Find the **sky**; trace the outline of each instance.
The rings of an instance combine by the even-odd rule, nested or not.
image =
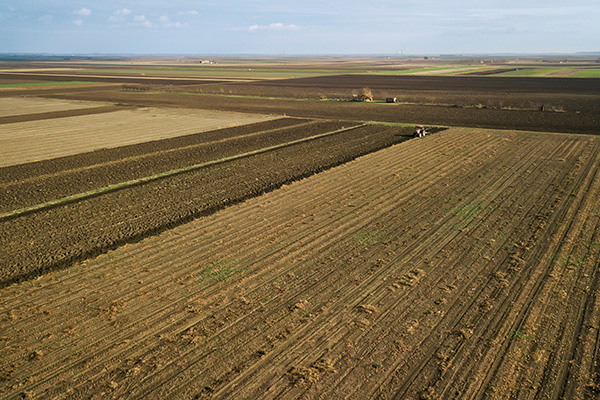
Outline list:
[[[494,53],[569,53],[600,50],[600,0],[370,0],[335,0],[325,1],[303,0],[137,0],[0,0],[0,53],[111,54],[253,54],[276,55],[313,54],[449,54]]]

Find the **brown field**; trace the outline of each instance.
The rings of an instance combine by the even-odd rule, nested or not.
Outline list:
[[[600,80],[595,78],[536,78],[469,75],[474,60],[440,61],[439,66],[461,68],[463,76],[365,76],[364,69],[387,73],[415,67],[388,59],[219,59],[222,75],[240,73],[236,82],[200,75],[198,67],[182,68],[183,59],[140,60],[62,61],[0,61],[0,147],[0,398],[276,399],[597,399],[600,395],[600,141]],[[373,103],[345,101],[368,86],[376,97]],[[413,124],[427,124],[433,134],[412,139]],[[506,71],[511,61],[501,60],[485,71]],[[97,82],[60,85],[87,75]],[[253,82],[242,82],[242,74],[258,70]],[[569,68],[593,69],[589,59]],[[310,78],[275,79],[297,73]],[[522,62],[539,69],[541,59]],[[401,104],[381,103],[396,95]]]
[[[409,139],[410,128],[379,126],[364,126],[329,136],[213,165],[139,185],[133,185],[99,196],[89,196],[84,199],[13,216],[0,213],[0,227],[5,234],[0,239],[0,246],[5,251],[1,258],[0,283],[4,285],[73,263],[125,243],[139,239],[322,170],[340,164],[358,156]],[[160,144],[153,149],[145,145],[128,147],[120,151],[104,151],[28,165],[5,168],[6,181],[2,185],[2,211],[6,213],[139,178],[158,174],[186,166],[246,153],[357,125],[340,121],[316,122],[293,120],[281,122],[273,121],[272,126],[257,124],[246,133],[234,129],[215,131],[213,140],[205,140],[203,133],[189,137],[193,143],[186,145],[179,143],[169,150]],[[40,192],[39,187],[49,188]],[[280,127],[292,123],[290,127]]]
[[[111,147],[116,147],[232,126],[267,120],[274,118],[269,116],[214,111],[198,110],[193,111],[187,110],[146,108],[133,110],[116,110],[106,113],[52,119],[48,120],[13,123],[0,135],[0,167],[66,156]]]
[[[419,140],[411,140],[117,250],[71,268],[2,289],[0,306],[4,311],[3,396],[65,397],[206,398],[424,398],[595,397],[600,383],[598,360],[600,238],[598,234],[600,141],[593,137],[461,129],[453,129]]]
[[[81,102],[57,100],[53,99],[29,98],[0,98],[0,117],[39,113],[56,112],[79,109],[93,108],[102,106],[103,104],[99,102]],[[107,105],[112,103],[106,103]]]
[[[149,93],[125,91],[113,89],[72,93],[46,93],[51,97],[65,99],[112,101],[130,105],[145,105],[159,107],[197,108],[250,113],[278,113],[296,117],[352,120],[361,121],[374,121],[410,123],[423,123],[433,125],[446,125],[504,129],[532,130],[550,132],[566,132],[596,134],[600,133],[600,119],[597,113],[572,111],[560,112],[541,112],[537,109],[521,109],[478,107],[472,106],[468,107],[412,104],[358,103],[339,101],[304,101],[276,98],[238,98],[223,96],[211,96],[175,93]],[[593,96],[596,100],[600,100],[600,96]],[[592,107],[599,107],[597,102]],[[586,100],[585,105],[591,104]]]

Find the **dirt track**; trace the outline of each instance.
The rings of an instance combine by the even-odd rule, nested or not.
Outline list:
[[[117,191],[14,218],[0,218],[1,238],[0,281],[2,285],[60,268],[128,242],[137,240],[293,181],[407,139],[411,129],[385,126],[366,126],[361,128],[228,162]],[[4,169],[6,180],[2,185],[3,212],[11,211],[105,186],[170,170],[268,147],[355,125],[347,122],[324,121],[314,122],[289,119],[247,126],[239,130],[229,129],[98,152]]]
[[[0,290],[4,351],[0,354],[2,396],[149,398],[510,398],[555,398],[594,399],[600,391],[599,339],[600,317],[600,227],[600,141],[592,137],[454,129],[422,139],[403,143],[115,251],[83,264]]]

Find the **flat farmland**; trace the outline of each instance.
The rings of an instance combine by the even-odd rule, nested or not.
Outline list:
[[[81,102],[35,98],[27,98],[0,98],[0,117],[31,114],[39,113],[54,112],[92,108],[110,104],[111,103],[87,102]]]
[[[344,121],[330,121],[283,118],[275,120],[177,137],[116,148],[106,149],[32,163],[9,166],[0,169],[0,228],[4,234],[0,238],[0,281],[2,285],[33,277],[58,268],[68,267],[75,261],[91,257],[123,244],[141,239],[219,209],[369,153],[409,139],[412,128],[392,125],[370,125]]]
[[[453,128],[424,138],[406,141],[321,173],[59,271],[0,289],[2,340],[0,393],[3,397],[86,398],[518,398],[597,398],[600,388],[599,342],[600,316],[600,220],[600,140],[593,136]],[[263,162],[275,171],[280,165]],[[255,177],[242,177],[249,184]]]
[[[287,98],[274,98],[230,97],[226,95],[211,95],[173,92],[150,93],[136,92],[112,89],[94,91],[45,93],[45,96],[60,99],[70,99],[92,101],[111,101],[122,104],[159,107],[196,108],[250,113],[283,114],[294,117],[401,123],[462,126],[503,129],[532,130],[546,132],[564,132],[595,134],[600,133],[600,118],[598,113],[590,110],[599,107],[598,96],[584,95],[583,106],[588,107],[588,111],[548,112],[540,112],[538,108],[520,109],[471,106],[467,107],[435,104],[390,104],[335,101],[302,100]]]
[[[143,108],[132,110],[122,110],[114,109],[110,112],[106,113],[39,120],[35,114],[31,117],[32,121],[19,122],[7,124],[0,135],[0,166],[5,166],[61,157],[104,148],[115,147],[178,136],[227,127],[272,119],[273,116],[201,110],[188,110]],[[75,108],[81,103],[73,103]]]
[[[179,92],[275,97],[290,97],[302,99],[317,99],[321,98],[336,99],[349,99],[354,94],[360,94],[362,89],[369,89],[376,100],[382,101],[389,97],[396,97],[399,102],[429,105],[522,110],[539,110],[540,105],[545,105],[547,111],[564,111],[600,113],[600,79],[547,78],[466,76],[392,76],[370,75],[337,75],[295,79],[286,79],[241,83],[181,86],[171,90]]]

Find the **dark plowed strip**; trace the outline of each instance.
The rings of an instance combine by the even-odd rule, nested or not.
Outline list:
[[[291,142],[310,139],[319,135],[359,126],[355,124],[348,125],[340,121],[322,121],[306,123],[290,127],[258,132],[251,134],[212,141],[170,150],[153,152],[139,156],[96,165],[81,169],[65,171],[55,175],[46,175],[4,187],[0,194],[0,220],[16,217],[25,213],[35,212],[50,207],[87,198],[160,179],[165,179],[181,173],[188,173],[192,170],[208,167],[207,163],[229,162],[233,158],[238,158],[255,155],[251,152],[272,151],[274,146],[284,146]]]
[[[600,134],[600,119],[596,113],[550,112],[498,109],[456,108],[445,106],[401,104],[372,104],[345,102],[333,102],[303,101],[279,99],[230,98],[217,96],[200,96],[165,93],[146,94],[142,93],[111,90],[103,90],[92,93],[72,93],[52,96],[52,98],[105,101],[148,106],[163,106],[257,113],[274,113],[297,117],[391,122],[422,123],[432,125],[481,127],[486,128],[543,131],[550,132]],[[486,78],[470,78],[476,80]]]
[[[69,117],[87,115],[106,113],[125,110],[135,109],[136,107],[133,106],[117,105],[107,106],[90,108],[71,110],[48,112],[31,114],[19,115],[0,117],[0,124],[8,124],[22,122],[52,119]]]
[[[75,262],[98,254],[129,242],[133,242],[204,215],[212,213],[224,207],[277,188],[287,183],[346,162],[359,156],[406,140],[408,136],[399,135],[399,128],[376,126],[367,126],[362,128],[229,162],[204,169],[112,193],[60,207],[6,221],[0,222],[0,228],[4,234],[0,237],[1,257],[0,286],[35,276],[51,270],[68,266]]]
[[[282,118],[277,120],[254,123],[230,128],[218,129],[213,131],[197,133],[114,148],[106,149],[48,160],[39,161],[0,168],[0,185],[11,182],[17,182],[43,175],[53,175],[68,170],[72,170],[139,156],[151,153],[169,150],[187,146],[191,146],[216,140],[246,135],[257,132],[285,127],[308,122],[304,119]]]
[[[400,90],[435,90],[486,92],[493,92],[497,91],[506,92],[531,93],[568,93],[597,94],[600,90],[600,79],[593,78],[587,79],[568,78],[510,77],[499,79],[491,77],[441,76],[388,76],[366,75],[339,75],[291,79],[285,79],[261,82],[261,85],[295,87],[338,87],[359,89],[366,87],[373,89]]]

